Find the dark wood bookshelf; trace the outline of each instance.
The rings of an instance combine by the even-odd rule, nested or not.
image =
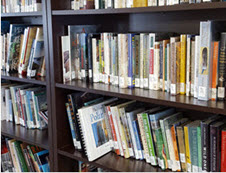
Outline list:
[[[226,115],[226,102],[224,101],[201,101],[192,97],[188,97],[184,95],[181,95],[173,96],[168,93],[160,91],[156,91],[144,89],[137,88],[131,89],[123,89],[116,86],[108,85],[100,83],[96,83],[90,84],[83,82],[79,80],[75,80],[77,81],[72,81],[64,84],[58,83],[56,83],[56,87],[72,90],[93,93],[98,94],[115,97],[134,100],[156,104],[161,105],[166,105],[179,108],[188,109],[213,113],[219,114]]]
[[[226,2],[214,2],[210,3],[206,3],[186,4],[182,4],[167,6],[159,6],[147,7],[129,8],[109,9],[100,9],[80,10],[54,10],[52,11],[52,15],[89,15],[108,14],[123,14],[142,13],[152,13],[161,12],[159,13],[167,12],[184,11],[184,12],[188,11],[213,10],[226,9]]]
[[[164,171],[168,172],[168,170],[163,170],[161,169],[157,166],[153,166],[147,163],[146,162],[146,161],[132,159],[130,158],[126,159],[126,158],[119,156],[112,152],[106,154],[100,158],[95,160],[91,162],[89,161],[84,153],[85,152],[79,151],[74,149],[74,146],[70,145],[72,146],[68,146],[58,149],[58,153],[64,156],[90,164],[94,165],[97,167],[99,167],[105,169],[109,171],[116,172],[164,172]]]
[[[30,78],[17,74],[19,73],[14,73],[10,74],[2,73],[1,75],[1,79],[3,79],[13,81],[27,83],[35,84],[40,85],[46,85],[46,78],[44,77],[40,77]]]
[[[11,122],[4,120],[5,121],[1,121],[1,134],[8,137],[25,142],[29,144],[36,145],[45,149],[49,149],[48,140],[48,130],[46,129],[42,130],[34,129],[28,129],[20,125],[17,125]]]
[[[41,17],[42,16],[42,12],[40,11],[36,12],[25,12],[11,13],[1,13],[1,17],[4,17],[2,18],[7,17]]]

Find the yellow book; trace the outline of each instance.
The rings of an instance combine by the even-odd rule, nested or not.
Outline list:
[[[181,49],[180,64],[180,94],[185,94],[186,92],[186,41],[187,43],[186,39],[186,35],[181,35],[180,37],[181,45]]]
[[[188,172],[191,172],[191,161],[190,152],[189,139],[188,126],[184,126],[184,130],[185,144],[185,148],[186,152],[185,150],[186,155],[187,169]]]
[[[148,5],[148,1],[146,0],[134,0],[133,5],[133,7],[147,7]]]

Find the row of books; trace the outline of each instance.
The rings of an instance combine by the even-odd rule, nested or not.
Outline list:
[[[41,76],[45,76],[45,61],[44,54],[45,56],[44,49],[43,28],[39,26],[31,26],[16,24],[11,24],[10,26],[9,33],[2,33],[1,37],[2,63],[1,68],[2,70],[10,73],[13,72],[17,72],[21,75],[29,77]]]
[[[42,7],[42,5],[41,0],[1,0],[1,13],[9,13],[26,12],[32,12],[41,11]]]
[[[226,72],[225,57],[226,33],[221,33],[220,39],[213,36],[212,29],[212,21],[200,22],[200,35],[195,35],[183,34],[179,35],[174,33],[153,33],[127,34],[105,33],[95,34],[87,33],[74,33],[74,26],[69,26],[68,32],[69,36],[61,36],[62,46],[63,81],[66,82],[75,79],[80,79],[84,81],[97,82],[118,86],[121,88],[133,88],[135,87],[154,90],[159,90],[171,93],[172,95],[183,94],[187,96],[192,96],[201,100],[225,100]]]
[[[99,168],[95,166],[89,164],[81,161],[78,161],[79,167],[79,171],[77,172],[108,172],[108,171],[101,168]]]
[[[26,143],[18,141],[14,139],[10,139],[2,137],[1,142],[1,164],[2,172],[50,172],[49,163],[49,151],[33,145],[30,145]]]
[[[98,9],[117,8],[127,8],[142,7],[155,6],[159,6],[183,4],[189,4],[207,2],[214,2],[210,0],[158,0],[160,1],[156,0],[71,0],[71,9],[74,10],[93,9]],[[217,0],[218,3],[218,1],[220,2],[221,0]]]
[[[46,88],[44,87],[38,87],[31,84],[6,83],[2,83],[1,90],[1,120],[3,120],[15,122],[15,124],[19,124],[27,128],[36,128],[43,129],[47,128],[48,122],[47,100],[46,97]]]
[[[140,160],[144,160],[154,166],[159,165],[162,170],[169,169],[173,171],[186,171],[190,172],[211,171],[215,172],[226,171],[226,121],[225,117],[219,115],[215,115],[205,119],[192,121],[185,117],[182,112],[178,112],[173,108],[169,108],[162,106],[156,106],[134,101],[120,100],[116,98],[109,99],[99,98],[92,100],[84,99],[84,94],[78,93],[68,95],[68,103],[66,103],[67,113],[75,148],[81,150],[81,142],[90,162],[113,150],[118,155],[127,158],[134,158]],[[76,128],[79,126],[80,130]],[[81,140],[79,137],[81,134]]]

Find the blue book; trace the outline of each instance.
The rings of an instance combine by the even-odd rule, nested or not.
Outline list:
[[[137,120],[133,120],[132,123],[133,128],[135,135],[137,147],[138,151],[141,151],[142,155],[142,158],[140,158],[141,160],[144,159],[143,151],[143,147],[142,146],[140,137],[139,132]]]
[[[39,168],[42,172],[50,172],[50,169],[48,161],[49,152],[48,150],[44,150],[42,151],[41,151],[35,154],[34,156],[36,161],[37,161]]]
[[[134,88],[135,86],[135,77],[133,71],[134,73],[133,65],[134,67],[133,62],[133,57],[134,55],[133,50],[134,38],[135,34],[128,34],[128,87],[130,88]]]

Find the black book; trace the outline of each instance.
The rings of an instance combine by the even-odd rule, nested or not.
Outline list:
[[[201,138],[202,152],[202,170],[205,171],[209,172],[210,170],[210,151],[209,153],[210,149],[210,133],[208,132],[210,132],[209,128],[210,130],[210,125],[212,124],[221,118],[223,117],[217,116],[213,116],[203,121],[201,121],[201,136],[202,140]]]
[[[226,121],[219,121],[215,123],[210,125],[210,158],[210,171],[213,172],[220,172],[220,168],[221,146],[221,131],[226,125]]]

